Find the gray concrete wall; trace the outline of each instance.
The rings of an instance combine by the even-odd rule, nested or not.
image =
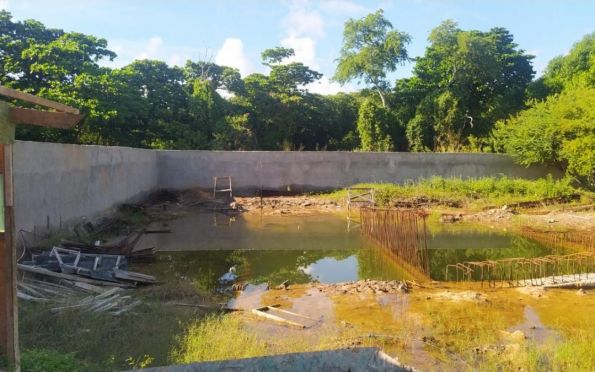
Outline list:
[[[89,146],[17,141],[13,147],[13,175],[15,211],[15,224],[18,229],[32,230],[35,226],[45,227],[49,221],[52,228],[68,223],[83,216],[92,217],[108,210],[116,205],[140,196],[157,188],[158,180],[157,152],[148,150],[119,147]]]
[[[164,188],[182,189],[193,187],[212,188],[214,176],[232,176],[234,188],[239,191],[251,191],[260,189],[277,190],[310,191],[344,187],[363,182],[386,182],[399,183],[435,176],[470,178],[503,174],[511,177],[538,178],[548,173],[559,175],[559,171],[542,167],[527,168],[516,165],[509,156],[498,154],[464,153],[385,153],[329,152],[277,152],[187,151],[161,151],[159,158],[159,187]]]
[[[18,229],[32,230],[34,226],[46,227],[48,220],[51,227],[67,224],[83,216],[91,218],[119,204],[139,197],[159,188],[183,189],[197,187],[212,188],[214,176],[232,176],[235,191],[251,193],[259,189],[298,192],[340,188],[363,182],[389,182],[400,183],[436,175],[448,177],[477,177],[502,174],[513,177],[536,178],[548,173],[559,174],[554,170],[537,167],[527,169],[514,164],[508,156],[493,154],[374,153],[330,152],[238,152],[196,151],[159,151],[119,147],[87,146],[17,141],[14,146],[13,163],[14,167],[15,223]]]

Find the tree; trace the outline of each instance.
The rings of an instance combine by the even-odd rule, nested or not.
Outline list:
[[[217,150],[241,150],[243,151],[255,149],[255,144],[252,129],[251,131],[249,120],[249,114],[244,114],[242,115],[228,115],[220,119],[216,125],[214,135],[213,148]]]
[[[497,120],[505,118],[523,108],[526,89],[534,73],[531,64],[532,56],[528,55],[513,42],[513,36],[504,28],[494,28],[487,32],[460,30],[455,22],[447,20],[433,30],[428,39],[430,43],[423,56],[417,59],[414,69],[414,76],[405,84],[396,84],[400,88],[399,93],[411,98],[411,102],[418,100],[414,117],[410,119],[407,125],[408,140],[412,150],[418,151],[424,149],[444,151],[459,151],[467,144],[469,136],[482,137],[487,136]],[[403,113],[405,117],[411,114],[409,110]]]
[[[564,90],[561,94],[548,97],[545,101],[535,102],[532,107],[522,112],[510,119],[499,123],[494,133],[497,143],[520,164],[527,166],[535,164],[544,164],[556,166],[566,171],[567,174],[591,189],[595,189],[595,124],[595,89],[588,86]]]
[[[54,29],[48,29],[38,21],[28,20],[21,22],[13,22],[9,12],[2,10],[0,14],[0,58],[0,83],[4,85],[38,94],[42,88],[51,88],[54,84],[65,83],[72,83],[79,74],[88,73],[92,74],[99,71],[98,62],[103,59],[113,60],[117,54],[107,49],[107,40],[74,32],[67,33],[62,30]]]
[[[544,99],[551,94],[560,93],[563,89],[573,87],[595,87],[595,31],[584,36],[579,42],[575,43],[570,51],[567,55],[553,58],[549,63],[542,77],[533,82],[529,87],[529,98]]]
[[[220,66],[214,63],[201,61],[195,62],[188,60],[183,69],[184,78],[187,85],[192,86],[195,80],[200,79],[198,80],[208,81],[214,90],[222,89],[228,92],[233,93],[243,92],[244,86],[238,69],[225,66]]]
[[[380,97],[383,107],[386,107],[386,94],[389,84],[386,78],[387,72],[395,71],[398,65],[409,60],[406,48],[411,39],[408,34],[394,29],[391,23],[384,18],[383,9],[358,20],[351,19],[346,22],[343,35],[343,45],[335,74],[333,79],[342,84],[354,79],[360,80],[372,86]]]
[[[378,105],[372,100],[368,99],[361,105],[359,112],[357,124],[357,128],[361,142],[361,150],[366,151],[392,151],[394,148],[394,142],[390,134],[390,129],[391,121],[390,112],[384,107]]]
[[[305,87],[320,78],[321,74],[298,62],[292,62],[293,49],[279,47],[263,51],[263,63],[271,69],[268,75],[254,74],[242,79],[237,69],[218,65],[209,61],[188,61],[183,68],[168,65],[162,61],[148,60],[135,61],[121,68],[101,67],[101,61],[114,59],[116,55],[107,48],[107,41],[91,35],[46,28],[42,23],[32,20],[13,22],[10,12],[0,11],[0,84],[41,95],[78,108],[86,115],[84,122],[72,130],[64,131],[47,128],[19,126],[16,138],[29,140],[170,149],[309,149],[354,149],[359,143],[355,125],[360,98],[358,94],[329,97],[309,93]],[[222,90],[232,94],[226,100],[219,94]]]

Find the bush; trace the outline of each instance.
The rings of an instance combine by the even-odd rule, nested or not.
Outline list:
[[[497,145],[511,155],[519,163],[526,166],[537,164],[545,164],[557,166],[566,171],[567,175],[577,180],[587,188],[595,189],[595,88],[586,87],[567,90],[559,95],[553,96],[542,102],[535,103],[532,107],[507,121],[498,123],[494,135]]]

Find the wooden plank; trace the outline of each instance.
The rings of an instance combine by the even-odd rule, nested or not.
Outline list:
[[[70,129],[79,123],[84,117],[85,115],[60,112],[53,112],[36,110],[16,107],[11,107],[9,111],[9,119],[12,123],[19,124],[24,124],[64,129]]]
[[[79,110],[63,104],[40,97],[27,93],[16,90],[2,86],[0,86],[0,95],[11,98],[50,108],[66,113],[74,114],[78,114],[81,112]]]
[[[17,264],[18,269],[23,271],[57,278],[80,282],[97,285],[119,287],[125,288],[129,288],[134,287],[134,285],[114,282],[96,280],[80,276],[61,273],[54,272],[46,269],[22,264]]]
[[[271,309],[271,307],[263,307],[261,308],[252,309],[252,313],[256,315],[276,322],[301,329],[305,329],[306,325],[289,320],[273,314],[268,313]]]

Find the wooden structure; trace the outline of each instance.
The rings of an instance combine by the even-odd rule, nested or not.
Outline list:
[[[0,355],[5,356],[8,360],[11,369],[19,371],[18,318],[16,291],[16,273],[17,269],[14,224],[14,212],[12,178],[12,145],[14,141],[16,124],[24,124],[63,129],[72,128],[84,118],[77,109],[49,100],[5,87],[0,86],[0,95],[6,98],[23,102],[31,107],[42,106],[55,111],[45,111],[29,108],[16,107],[11,105],[6,101],[0,101],[0,172],[2,179],[3,193],[0,197],[0,202],[4,210],[4,227],[0,233]]]

